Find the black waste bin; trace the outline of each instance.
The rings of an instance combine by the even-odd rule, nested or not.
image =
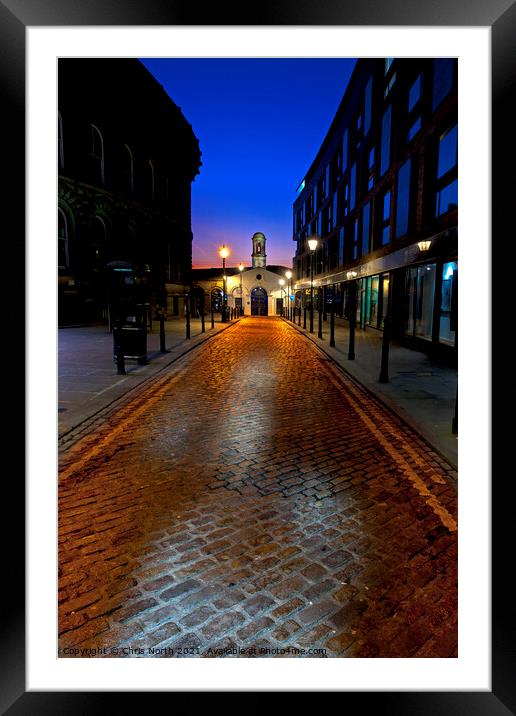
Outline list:
[[[129,359],[135,359],[140,364],[147,364],[147,332],[145,327],[122,326],[113,328],[114,347],[114,361],[116,362],[119,349],[123,352],[124,358]]]

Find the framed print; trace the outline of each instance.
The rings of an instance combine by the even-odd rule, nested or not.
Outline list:
[[[6,143],[11,168],[6,204],[13,215],[26,217],[28,414],[26,495],[20,481],[11,488],[12,509],[25,525],[28,556],[26,602],[24,611],[21,585],[25,582],[23,540],[13,541],[8,553],[9,608],[5,615],[2,660],[2,711],[9,714],[91,712],[113,695],[96,691],[346,691],[346,698],[368,700],[368,705],[385,713],[493,713],[515,712],[515,702],[511,679],[514,667],[514,630],[507,595],[508,501],[490,484],[490,403],[489,171],[493,166],[492,193],[493,234],[501,235],[507,206],[511,206],[510,186],[500,177],[513,140],[514,117],[506,100],[514,85],[513,42],[516,12],[508,1],[488,5],[476,2],[466,8],[439,1],[439,4],[390,8],[386,3],[369,8],[361,4],[326,3],[323,8],[260,7],[255,13],[231,15],[226,8],[209,9],[200,20],[186,5],[128,2],[122,9],[108,3],[78,4],[51,1],[42,6],[34,1],[1,0],[2,83],[6,87]],[[57,96],[57,78],[52,73],[59,62],[83,58],[85,73],[92,58],[140,58],[149,69],[156,58],[385,58],[386,99],[396,79],[387,47],[399,58],[458,58],[459,133],[444,114],[434,144],[435,186],[432,185],[433,218],[447,217],[457,207],[457,145],[462,232],[471,238],[457,288],[457,256],[436,256],[407,269],[409,300],[404,330],[409,337],[442,345],[455,344],[459,328],[468,354],[476,348],[476,373],[470,368],[465,373],[458,419],[464,422],[465,447],[459,442],[459,652],[422,637],[418,649],[428,640],[428,653],[408,647],[395,653],[366,644],[362,652],[349,653],[350,659],[87,659],[83,653],[70,654],[80,659],[55,657],[55,573],[51,568],[56,553],[54,522],[57,491],[52,477],[55,456],[51,429],[46,425],[44,408],[53,402],[54,382],[41,379],[55,371],[53,359],[41,353],[55,318],[50,315],[55,297],[45,295],[47,262],[34,259],[43,253],[56,210],[48,197],[56,196],[47,169],[52,119]],[[407,225],[420,219],[402,203],[413,183],[431,169],[408,162],[392,171],[392,186],[383,185],[370,209],[364,202],[354,232],[346,230],[341,247],[336,233],[333,246],[336,257],[342,249],[350,260],[374,247],[375,272],[355,274],[357,293],[347,292],[346,299],[361,325],[383,330],[389,341],[392,291],[401,290],[390,280],[396,267],[384,248],[393,230],[402,247]],[[246,316],[246,295],[249,294],[248,315],[282,314],[292,294],[301,327],[303,305],[314,312],[309,266],[300,259],[297,272],[306,271],[304,284],[271,288],[277,278],[264,259],[271,242],[259,230],[252,237],[252,282],[247,286],[246,270],[227,275],[222,252],[223,281],[221,292],[214,297],[210,278],[202,289],[211,292],[209,308],[221,311],[221,322],[227,308],[227,294],[233,319],[238,308]],[[353,169],[351,157],[346,189],[320,221],[336,225],[338,211],[353,211],[358,177],[364,185],[387,176],[383,166],[389,151],[384,138],[391,121],[387,108],[377,123],[378,143],[372,146],[367,167]],[[452,533],[457,527],[454,510],[423,486],[409,459],[395,467],[410,477],[413,489],[425,492],[434,517],[443,523],[432,537],[432,545],[446,529]],[[212,624],[241,615],[239,604],[227,604],[227,613],[194,604],[184,621],[199,616],[206,636]],[[411,142],[419,131],[419,80],[423,73],[407,79],[409,118],[405,134]],[[374,126],[367,109],[349,120],[349,147],[367,143],[369,125]],[[103,134],[92,120],[89,136],[89,161],[95,173],[104,172]],[[389,442],[357,398],[354,411],[388,453]],[[263,615],[285,597],[277,590],[268,604],[258,595],[259,587],[249,597],[249,608]],[[68,262],[68,221],[64,211],[58,227],[59,266]],[[145,169],[151,195],[161,190],[170,196],[150,159]],[[307,601],[315,594],[316,566],[302,564],[307,574],[301,577]],[[331,164],[315,191],[335,186],[331,171],[341,171],[345,154]],[[199,540],[184,544],[203,553],[205,542],[201,530],[205,515],[192,509]],[[157,532],[180,555],[184,540],[176,531]],[[128,144],[124,156],[124,182],[133,185],[133,154]],[[443,86],[458,81],[451,68],[431,66]],[[321,288],[320,321],[329,295],[330,303],[338,302],[335,279],[331,288]],[[298,188],[301,214],[310,200],[309,174]],[[330,561],[333,556],[345,562],[345,549],[322,557],[318,570],[339,568]],[[191,303],[178,304],[169,295],[172,310],[184,311],[189,327]],[[260,540],[255,545],[264,559],[275,539]],[[186,595],[202,587],[184,571]],[[224,514],[216,521],[223,551],[226,550]],[[140,605],[158,606],[147,594],[136,591]],[[49,473],[35,481],[36,466],[51,465]],[[69,84],[81,86],[80,70],[71,70]],[[312,600],[296,613],[311,620]],[[490,119],[494,143],[491,163],[487,138]],[[349,590],[345,567],[330,576],[341,575],[340,585]],[[158,587],[175,597],[176,582]],[[168,285],[180,280],[173,274],[170,250]],[[387,487],[376,486],[382,500],[390,499]],[[445,643],[437,613],[432,625]],[[194,145],[190,159],[199,168],[200,158]],[[339,633],[326,624],[325,641]],[[377,33],[378,55],[367,42]],[[293,108],[296,121],[302,121],[303,107]],[[428,303],[429,285],[440,302]],[[479,133],[474,157],[470,150],[461,155],[461,147],[472,148]],[[67,617],[75,629],[73,602]],[[346,657],[344,646],[329,655]],[[217,509],[216,495],[209,500],[214,515]],[[262,408],[259,396],[254,409],[258,417]],[[70,102],[80,108],[81,92]],[[444,585],[446,569],[436,568]],[[126,271],[122,263],[113,264],[114,271]],[[492,90],[492,118],[489,112],[489,89]],[[100,214],[97,229],[107,230]],[[333,539],[332,523],[324,526]],[[306,298],[296,303],[296,290]],[[229,638],[216,643],[234,646]],[[263,521],[275,513],[263,511]],[[481,333],[477,346],[470,339]],[[80,595],[76,600],[78,612],[82,608]],[[21,148],[27,146],[27,165]],[[155,565],[148,559],[149,575]],[[417,520],[428,517],[423,509]],[[492,562],[492,596],[489,581]],[[490,500],[496,510],[489,515]],[[212,553],[202,554],[208,563]],[[319,236],[324,227],[314,226]]]

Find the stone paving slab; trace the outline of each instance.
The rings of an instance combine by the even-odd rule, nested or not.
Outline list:
[[[245,318],[184,358],[180,371],[164,370],[119,409],[61,453],[59,483],[59,651],[61,657],[188,658],[454,657],[457,653],[457,499],[453,468],[370,393],[335,369],[296,329],[280,319]]]

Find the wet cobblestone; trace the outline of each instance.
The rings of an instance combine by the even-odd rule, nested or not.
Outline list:
[[[340,657],[455,657],[457,638],[456,574],[457,568],[456,490],[452,470],[422,439],[352,380],[332,367],[316,348],[286,322],[271,318],[246,318],[191,353],[178,372],[160,376],[92,432],[66,444],[60,455],[59,504],[59,646],[63,657],[67,647],[108,647],[108,656],[151,656],[146,650],[157,645],[170,647],[158,656],[224,656],[224,647],[324,649],[325,653],[298,655]],[[123,647],[143,650],[143,654],[123,653]],[[268,656],[248,652],[239,656]]]

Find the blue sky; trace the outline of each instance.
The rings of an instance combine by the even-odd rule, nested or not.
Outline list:
[[[232,251],[227,265],[250,264],[251,236],[261,230],[267,237],[267,260],[269,264],[290,265],[296,247],[292,239],[292,207],[297,188],[321,144],[343,95],[355,63],[355,59],[161,59],[141,60],[180,108],[199,140],[203,164],[192,186],[193,266],[219,266],[218,247],[225,242]]]

